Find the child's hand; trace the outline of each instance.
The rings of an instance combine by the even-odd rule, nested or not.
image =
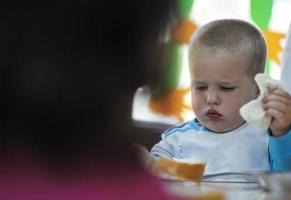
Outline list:
[[[145,167],[147,169],[152,172],[153,171],[153,167],[156,159],[153,155],[152,156],[145,146],[140,145],[138,144],[134,144],[134,148],[136,149],[138,156],[138,157],[141,162]]]
[[[286,92],[281,89],[276,89],[272,91],[271,90],[270,94],[263,99],[263,107],[265,110],[267,115],[272,117],[272,120],[270,126],[273,136],[281,136],[287,133],[291,126],[291,96]]]

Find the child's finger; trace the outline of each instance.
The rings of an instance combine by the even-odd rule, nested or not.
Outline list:
[[[272,101],[267,101],[263,106],[263,107],[266,111],[271,110],[276,110],[284,114],[288,114],[287,113],[291,112],[290,107],[290,105],[287,105],[280,100],[274,100]]]
[[[287,106],[291,106],[291,98],[288,98],[284,96],[276,95],[272,94],[264,98],[263,102],[266,103],[274,101],[275,102],[279,102]]]
[[[285,91],[281,89],[277,89],[273,90],[269,93],[271,94],[278,95],[283,97],[290,98],[289,92],[288,94],[286,91]]]
[[[285,121],[283,120],[287,117],[285,117],[285,113],[284,113],[277,109],[271,109],[273,108],[269,109],[266,111],[266,115],[270,116],[278,120],[283,121],[281,120]]]
[[[270,127],[272,131],[272,133],[276,136],[280,136],[286,133],[290,127],[290,125],[291,119],[283,113],[277,110],[273,109],[270,109],[266,111],[266,115],[270,116],[272,117],[272,121]]]

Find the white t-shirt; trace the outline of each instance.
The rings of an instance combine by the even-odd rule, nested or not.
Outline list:
[[[199,124],[195,119],[174,127],[168,130],[162,134],[162,140],[151,149],[151,154],[155,156],[163,156],[171,158],[201,160],[206,163],[205,176],[211,178],[211,180],[241,180],[242,175],[224,176],[210,176],[214,174],[229,173],[262,173],[270,170],[268,151],[268,135],[267,130],[257,129],[246,123],[234,130],[220,134],[212,132],[201,126]]]

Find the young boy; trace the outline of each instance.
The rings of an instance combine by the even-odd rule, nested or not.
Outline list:
[[[266,43],[260,32],[249,23],[239,20],[228,19],[213,21],[203,26],[193,34],[189,50],[189,65],[191,80],[192,107],[197,118],[171,128],[162,134],[162,140],[152,148],[151,154],[155,156],[164,156],[169,158],[198,159],[206,162],[205,175],[231,173],[245,173],[249,172],[258,173],[271,170],[276,171],[291,169],[291,133],[290,129],[291,119],[291,96],[280,88],[273,91],[264,99],[263,105],[267,115],[271,116],[272,120],[269,130],[258,129],[246,123],[239,113],[240,107],[259,96],[259,90],[254,80],[254,76],[259,73],[263,73],[266,59]]]

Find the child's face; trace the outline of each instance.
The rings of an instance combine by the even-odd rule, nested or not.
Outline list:
[[[225,132],[236,128],[244,122],[243,118],[240,116],[239,111],[242,106],[243,105],[251,100],[256,98],[258,91],[256,84],[246,73],[244,69],[233,62],[227,59],[216,57],[202,57],[196,58],[194,62],[192,62],[190,67],[192,100],[192,106],[197,118],[202,125],[215,132]]]

